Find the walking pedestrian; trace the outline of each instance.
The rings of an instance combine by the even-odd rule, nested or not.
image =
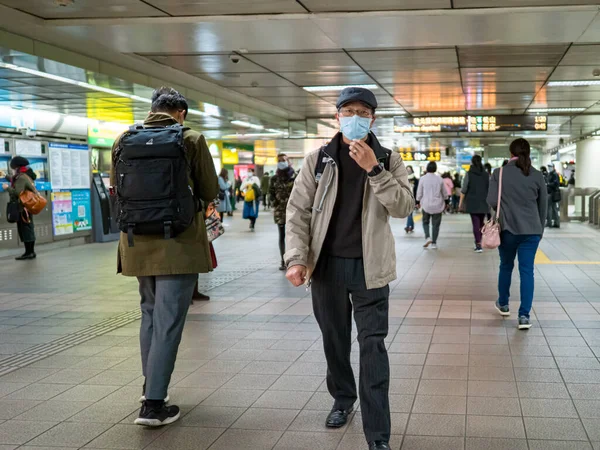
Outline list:
[[[486,215],[489,213],[489,206],[487,200],[490,178],[482,163],[482,159],[480,155],[474,155],[471,162],[471,166],[463,181],[459,208],[470,214],[475,244],[474,251],[481,254],[483,251],[481,244],[482,240],[482,234],[481,230],[484,224]]]
[[[280,154],[278,157],[277,171],[270,181],[269,185],[270,187],[269,195],[274,211],[274,220],[278,227],[279,235],[279,247],[281,259],[280,270],[285,271],[287,268],[284,261],[285,247],[286,209],[295,182],[296,174],[290,164],[287,154]]]
[[[518,314],[518,329],[528,329],[532,326],[530,316],[534,293],[534,266],[535,256],[544,231],[544,222],[547,214],[548,194],[542,173],[531,166],[530,146],[527,140],[520,138],[511,143],[510,148],[511,159],[507,165],[494,171],[488,195],[488,203],[494,209],[500,208],[501,244],[499,248],[500,260],[500,270],[498,282],[498,299],[494,305],[502,316],[509,316],[510,290],[515,259],[518,255],[520,279],[520,296],[521,302]]]
[[[553,163],[548,164],[549,171],[547,177],[548,208],[546,226],[553,228],[560,228],[560,220],[559,205],[562,198],[560,187],[560,179]]]
[[[219,190],[218,199],[219,197],[219,203],[217,207],[217,211],[220,215],[221,221],[223,221],[225,213],[230,217],[233,213],[231,198],[231,193],[232,185],[229,179],[229,175],[227,169],[223,168],[220,173],[218,178]]]
[[[375,120],[376,98],[372,92],[364,88],[350,87],[342,91],[336,104],[338,110],[336,115],[341,131],[323,148],[307,155],[289,200],[287,211],[286,263],[288,268],[287,277],[295,287],[312,280],[312,294],[314,313],[322,333],[327,366],[327,386],[334,401],[333,408],[326,420],[326,427],[337,428],[345,425],[357,399],[357,391],[350,358],[352,337],[352,310],[356,323],[360,353],[360,401],[363,427],[370,450],[389,450],[391,427],[389,399],[390,372],[385,340],[388,333],[389,283],[396,278],[395,244],[388,217],[405,218],[413,211],[414,201],[406,170],[399,154],[384,148],[370,130]]]
[[[408,165],[406,168],[408,175],[408,179],[412,189],[413,195],[416,197],[418,187],[419,179],[417,178],[412,166]],[[406,234],[414,232],[414,210],[408,215],[405,230]]]
[[[425,244],[422,246],[426,249],[437,249],[437,241],[442,219],[442,214],[446,207],[446,201],[448,198],[447,189],[441,177],[436,174],[438,165],[434,162],[429,162],[427,166],[427,174],[420,178],[416,199],[422,210],[423,220],[423,225],[425,236]],[[432,229],[430,233],[430,223],[432,223]]]
[[[118,273],[138,278],[142,313],[140,332],[142,371],[144,380],[141,400],[143,404],[135,424],[153,427],[172,423],[181,416],[178,406],[167,405],[169,386],[187,314],[199,273],[213,271],[203,212],[198,210],[198,199],[208,203],[218,196],[219,189],[213,161],[204,136],[183,126],[188,109],[187,100],[174,89],[163,87],[153,92],[151,110],[142,127],[133,127],[115,141],[112,152],[111,185],[115,187],[120,220],[119,225],[122,231],[118,248]],[[166,170],[173,175],[167,179],[161,177]],[[175,212],[171,205],[176,201],[179,206]],[[140,210],[140,202],[148,206]],[[161,145],[153,145],[160,138]],[[186,153],[180,151],[183,144]],[[127,182],[120,181],[126,177]]]
[[[270,183],[272,175],[269,174],[269,172],[265,172],[262,178],[261,177],[260,189],[262,193],[262,197],[263,207],[265,211],[270,209],[269,192]]]
[[[243,219],[247,219],[250,223],[249,228],[251,232],[255,232],[255,225],[259,214],[260,204],[260,180],[254,174],[254,169],[249,169],[247,176],[242,184],[240,189],[244,194],[244,198]]]

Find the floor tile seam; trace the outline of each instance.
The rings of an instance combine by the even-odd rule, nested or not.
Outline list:
[[[565,380],[561,369],[558,365],[554,352],[551,347],[550,351],[555,364],[558,369],[562,382],[566,390],[577,415],[577,417],[581,426],[582,427],[587,438],[587,442],[589,443],[592,448],[594,447],[592,442],[593,442],[584,423],[580,413],[573,398],[572,394]],[[543,328],[541,333],[545,333]],[[594,353],[590,347],[590,352],[591,350],[593,355]],[[576,327],[578,331],[580,329]]]
[[[423,374],[425,365],[424,363],[421,371],[421,375],[419,378],[416,388],[408,415],[405,427],[404,428],[400,444],[400,450],[404,446],[405,438],[407,434],[410,422],[412,418],[414,408],[416,404],[417,398],[421,383],[423,380]],[[431,339],[429,343],[425,358],[425,364],[429,354],[432,344],[433,339]],[[463,443],[464,448],[466,448],[466,439]],[[435,326],[434,329],[435,332]]]

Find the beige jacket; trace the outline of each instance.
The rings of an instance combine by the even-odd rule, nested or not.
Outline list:
[[[306,266],[308,270],[307,280],[309,280],[319,258],[332,216],[338,189],[338,171],[336,162],[338,135],[323,149],[328,161],[319,182],[315,178],[315,169],[320,150],[308,154],[297,178],[287,208],[286,241],[287,251],[285,255],[286,266],[301,265]],[[362,216],[364,272],[367,289],[374,289],[384,287],[396,278],[395,242],[389,223],[389,217],[405,218],[413,211],[415,202],[405,166],[399,154],[394,152],[390,156],[389,171],[385,170],[375,177],[368,177],[365,183]],[[376,138],[372,134],[372,148],[380,161],[385,159],[386,150],[382,148]]]

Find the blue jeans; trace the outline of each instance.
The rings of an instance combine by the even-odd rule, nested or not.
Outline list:
[[[501,233],[501,244],[499,248],[500,258],[500,270],[498,283],[499,299],[500,306],[508,305],[509,301],[512,276],[515,258],[518,254],[519,266],[519,270],[521,281],[520,289],[521,303],[519,311],[519,317],[524,316],[529,318],[533,300],[534,290],[534,262],[536,253],[542,236],[536,235],[515,235],[506,230]]]
[[[414,228],[414,224],[413,213],[411,213],[407,218],[406,228]]]

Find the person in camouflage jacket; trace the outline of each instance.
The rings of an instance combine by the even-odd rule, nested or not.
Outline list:
[[[274,220],[278,227],[279,231],[279,246],[281,258],[280,270],[287,270],[284,262],[285,246],[285,238],[286,210],[289,198],[293,188],[296,176],[294,171],[290,164],[288,156],[284,154],[279,154],[278,159],[277,172],[272,178],[270,182],[269,194],[274,212]]]

